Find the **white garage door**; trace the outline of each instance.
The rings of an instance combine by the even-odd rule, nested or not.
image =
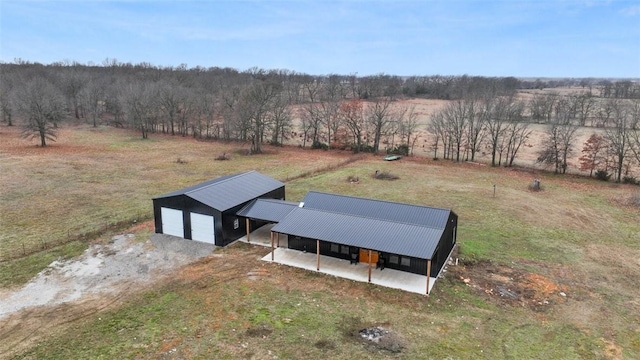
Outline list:
[[[162,225],[163,233],[166,234],[180,237],[184,237],[183,214],[181,210],[174,209],[162,207],[161,209]]]
[[[213,216],[206,215],[190,212],[191,220],[191,231],[192,239],[199,241],[215,244],[214,224],[214,220]]]

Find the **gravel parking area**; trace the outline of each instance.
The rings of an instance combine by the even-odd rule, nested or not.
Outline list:
[[[122,285],[142,284],[151,282],[177,268],[209,255],[215,250],[215,245],[159,234],[154,234],[145,242],[138,241],[132,233],[113,237],[107,245],[92,245],[79,258],[55,261],[22,288],[0,294],[0,320],[23,310],[37,307],[50,306],[78,301],[89,295],[123,292]]]

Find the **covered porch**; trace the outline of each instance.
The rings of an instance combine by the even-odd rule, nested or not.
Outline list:
[[[238,240],[247,243],[272,248],[273,252],[266,255],[262,260],[300,268],[361,282],[369,282],[376,285],[422,294],[429,294],[437,278],[431,276],[427,281],[427,276],[386,268],[384,270],[376,269],[376,264],[361,262],[354,264],[347,260],[324,255],[320,255],[313,251],[305,252],[288,248],[288,239],[287,235],[270,232],[276,224],[269,224],[263,226]]]

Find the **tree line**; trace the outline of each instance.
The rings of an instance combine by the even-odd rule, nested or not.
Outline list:
[[[304,147],[323,148],[339,148],[378,153],[385,150],[407,155],[412,152],[423,125],[415,108],[397,100],[415,97],[451,100],[446,107],[432,115],[428,125],[434,156],[459,161],[475,161],[479,154],[489,153],[492,165],[512,166],[521,148],[526,145],[531,133],[529,122],[544,124],[548,129],[538,161],[553,166],[556,172],[566,172],[568,158],[575,149],[575,130],[578,125],[604,128],[608,151],[618,154],[615,162],[609,157],[605,164],[616,172],[617,181],[638,155],[638,101],[633,100],[640,92],[639,84],[631,82],[588,79],[520,80],[513,77],[445,76],[440,75],[401,77],[384,74],[360,77],[355,74],[314,76],[287,70],[269,70],[254,68],[243,71],[230,68],[176,67],[159,67],[146,63],[133,64],[107,59],[100,65],[85,65],[68,61],[44,65],[18,59],[13,63],[0,63],[0,110],[3,122],[10,126],[17,122],[24,127],[24,136],[38,138],[42,146],[54,139],[59,122],[70,118],[97,126],[101,124],[136,128],[144,139],[154,133],[251,143],[251,152],[261,152],[263,143],[278,145],[296,137]],[[535,92],[526,100],[517,95],[519,90],[571,85],[583,87],[584,91],[567,95]],[[600,166],[606,162],[593,160]],[[614,130],[621,133],[615,139]]]
[[[519,151],[524,145],[533,146],[527,143],[532,133],[531,122],[545,125],[542,143],[537,144],[537,162],[550,167],[557,173],[566,173],[570,165],[568,160],[576,152],[577,131],[589,118],[597,122],[601,135],[594,133],[584,145],[578,168],[582,171],[612,173],[617,183],[623,180],[626,175],[631,182],[638,182],[631,175],[632,169],[640,164],[640,99],[602,99],[591,101],[590,95],[576,94],[562,97],[558,95],[536,95],[528,101],[512,96],[474,96],[450,102],[443,109],[432,114],[428,128],[434,160],[440,156],[456,161],[475,161],[479,153],[490,155],[492,166],[513,166]],[[585,106],[584,100],[589,99],[589,105]]]

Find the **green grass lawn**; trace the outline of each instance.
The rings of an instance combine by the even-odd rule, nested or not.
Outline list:
[[[506,304],[470,287],[450,273],[438,281],[429,297],[338,279],[288,267],[266,264],[255,259],[266,250],[243,245],[219,250],[227,258],[214,258],[191,269],[200,275],[190,278],[180,275],[151,289],[131,296],[123,305],[73,322],[17,358],[273,358],[382,358],[437,359],[445,358],[568,359],[640,358],[640,308],[638,287],[640,250],[640,210],[622,204],[638,189],[585,179],[458,164],[407,159],[387,163],[373,156],[326,171],[318,171],[348,161],[350,154],[270,148],[269,154],[254,156],[237,155],[240,144],[207,143],[176,137],[154,137],[146,142],[123,130],[76,128],[66,130],[65,143],[42,154],[36,148],[22,154],[17,146],[3,149],[1,206],[3,226],[0,250],[9,253],[20,252],[22,243],[37,247],[43,237],[52,242],[64,240],[68,229],[78,232],[96,232],[107,222],[125,222],[137,217],[150,218],[153,196],[225,174],[254,169],[281,180],[316,172],[286,183],[287,199],[300,201],[307,191],[314,190],[449,208],[459,214],[459,257],[470,270],[475,262],[490,261],[519,271],[546,276],[566,290],[566,301],[558,301],[541,310],[518,304]],[[21,284],[58,256],[74,256],[84,249],[81,242],[74,243],[17,260],[0,262],[1,286]],[[358,327],[376,324],[388,327],[401,335],[405,347],[399,354],[369,347],[351,335]],[[242,275],[254,267],[266,267],[268,275],[257,282]],[[244,259],[228,272],[239,275],[231,280],[222,278],[216,270],[234,265],[227,259]],[[400,179],[386,182],[372,178],[377,169],[397,175]],[[534,178],[540,178],[545,191],[531,193],[527,187]],[[233,155],[230,161],[211,160],[223,151]],[[358,184],[347,181],[349,176],[358,176]],[[61,151],[74,144],[78,151]],[[188,163],[177,164],[178,156]],[[457,273],[466,274],[462,265]]]

